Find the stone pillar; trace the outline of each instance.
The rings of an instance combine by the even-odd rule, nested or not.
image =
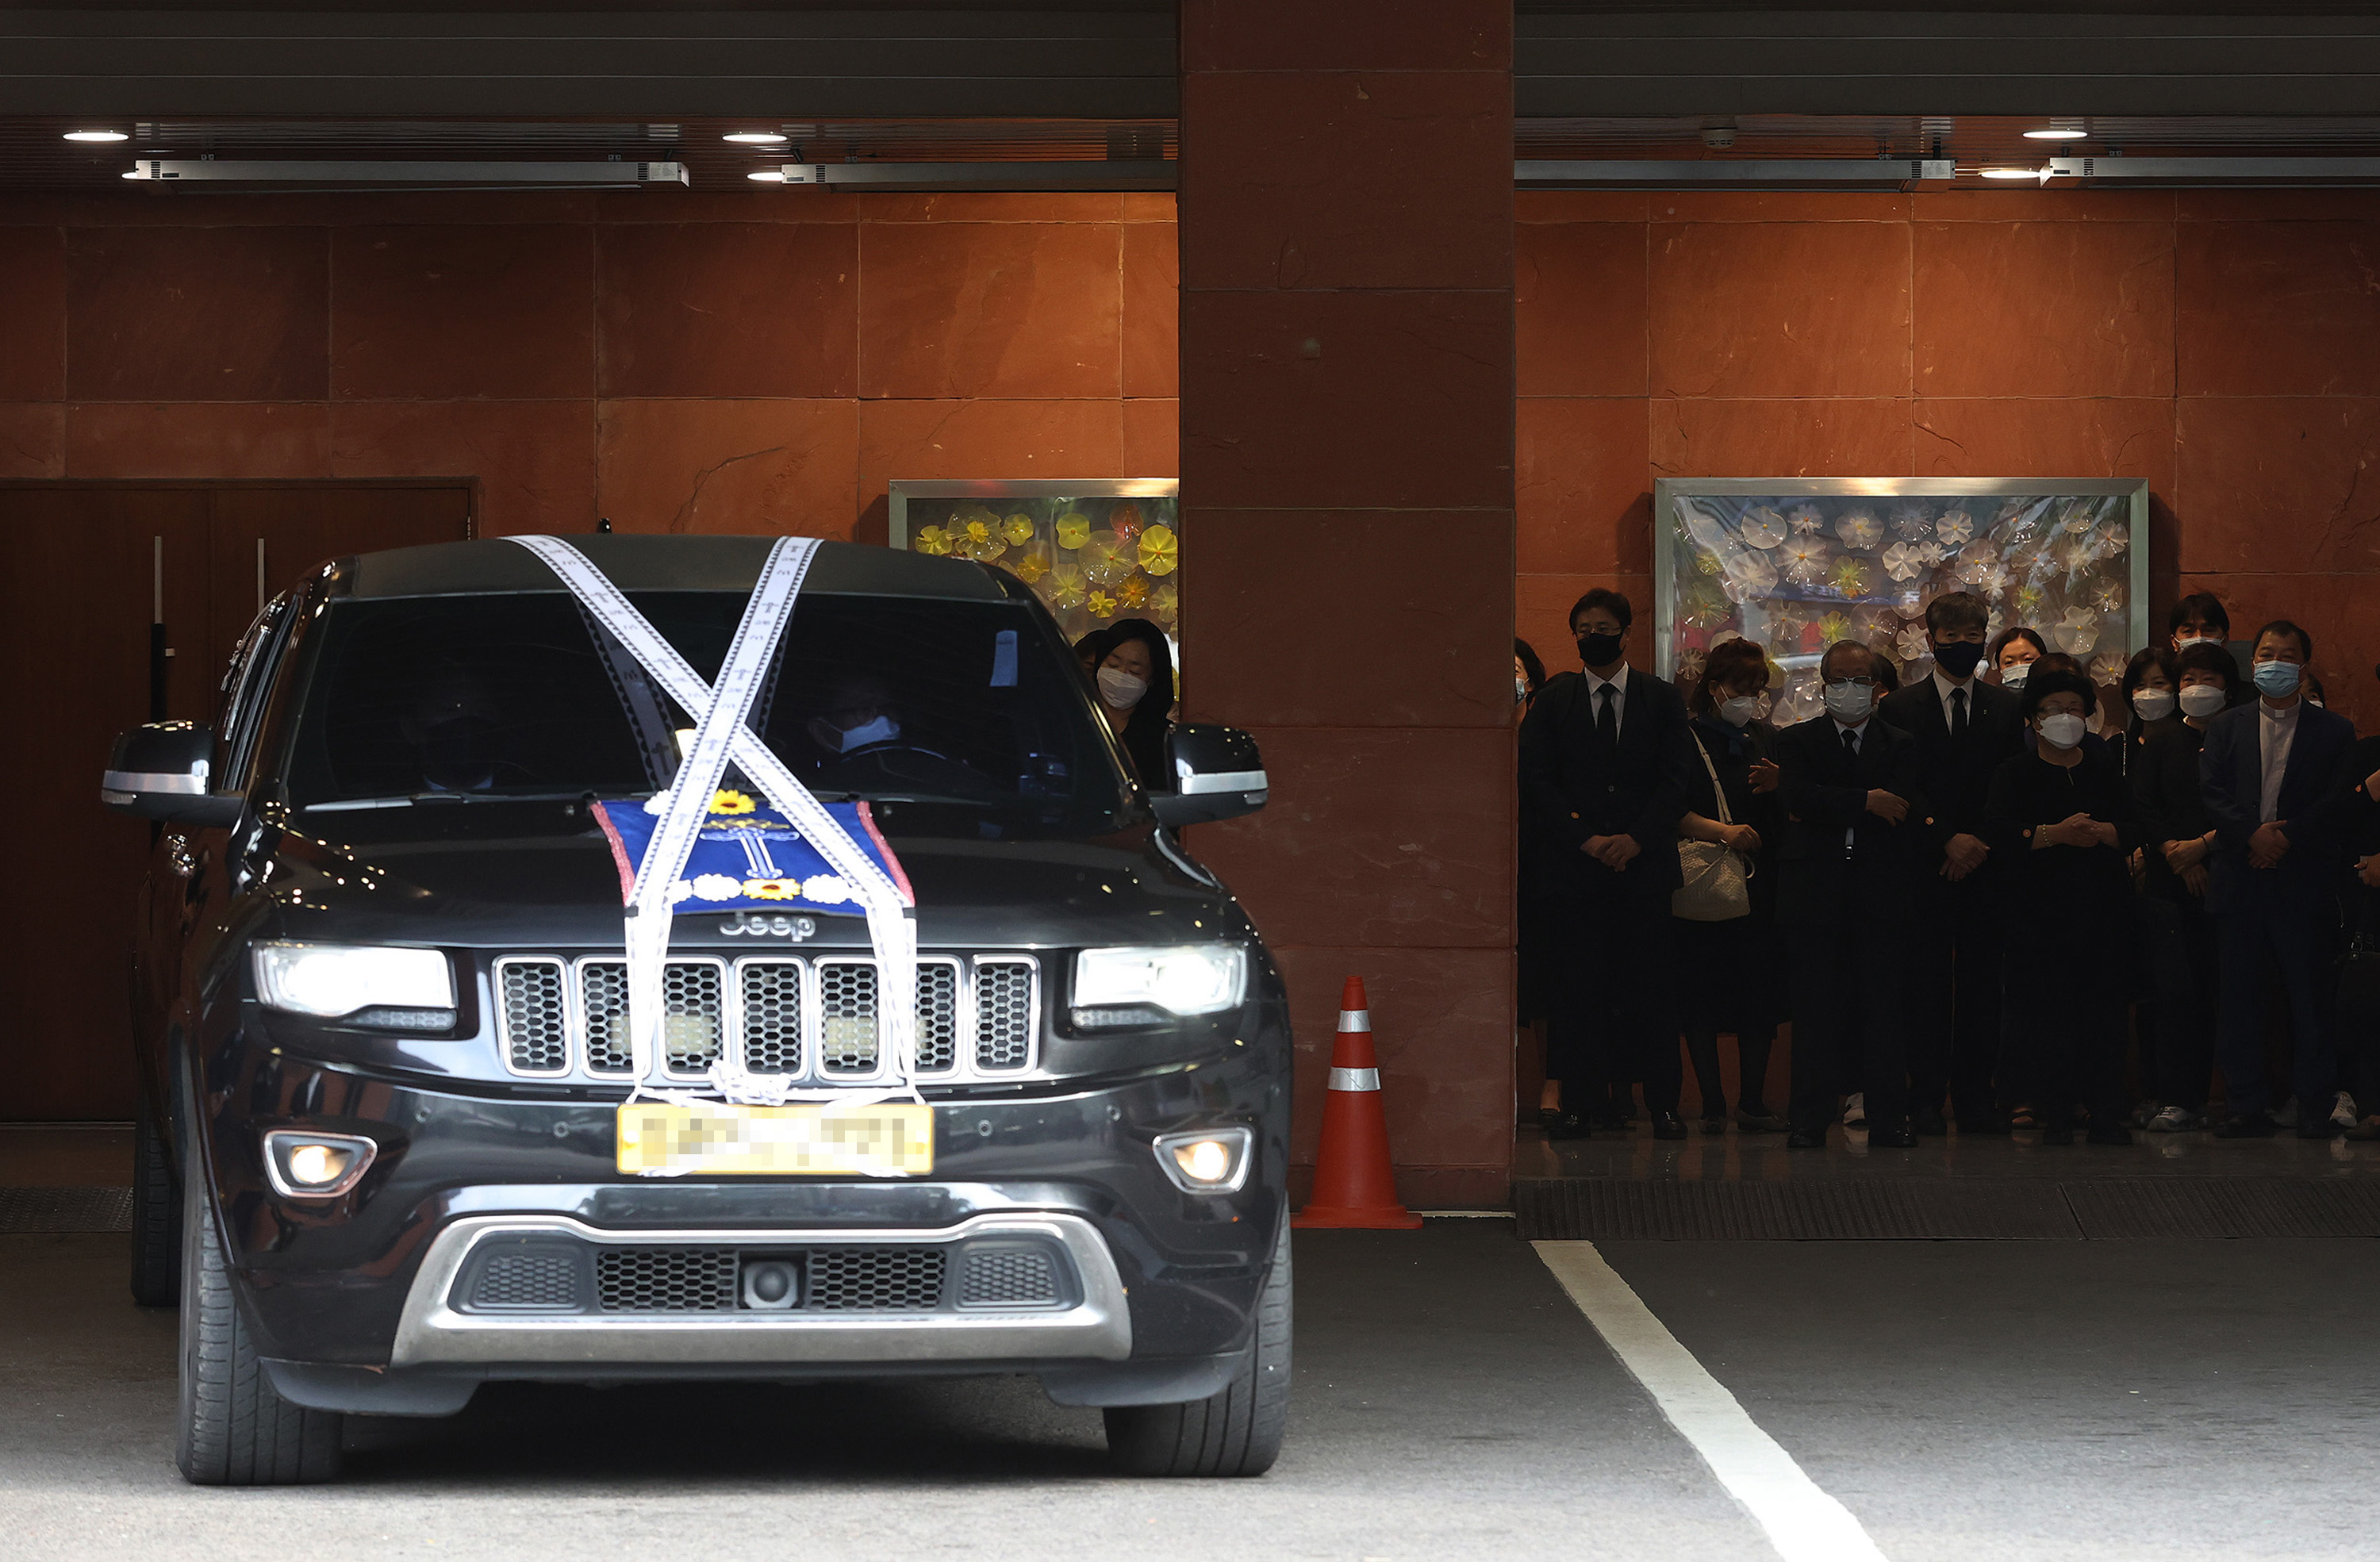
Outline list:
[[[1311,1162],[1342,979],[1360,974],[1367,984],[1402,1198],[1421,1206],[1502,1202],[1512,1144],[1513,707],[1509,675],[1513,612],[1513,235],[1511,0],[1182,0],[1181,433],[1187,716],[1251,729],[1273,778],[1270,807],[1253,818],[1199,829],[1196,847],[1241,894],[1287,972],[1299,1044],[1297,1158]]]

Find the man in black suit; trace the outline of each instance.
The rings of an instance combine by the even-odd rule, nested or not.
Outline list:
[[[1981,597],[1959,590],[1936,597],[1926,606],[1925,624],[1936,666],[1933,675],[1885,697],[1878,709],[1883,720],[1916,740],[1921,786],[1933,816],[1913,853],[1912,910],[1917,940],[1906,976],[1912,1127],[1918,1134],[1943,1134],[1946,1093],[1962,1132],[2005,1132],[2006,1122],[1993,1101],[2000,1029],[2000,878],[1982,836],[1985,798],[2001,762],[2022,752],[2022,700],[2014,691],[1984,683],[1974,676],[1987,636],[1988,607]]]
[[[2338,1068],[2330,1042],[2332,963],[2338,932],[2338,887],[2344,871],[2344,848],[2325,803],[2355,742],[2353,724],[2303,698],[2304,669],[2312,655],[2311,636],[2299,625],[2280,619],[2260,628],[2253,645],[2252,677],[2260,697],[2207,720],[2201,757],[2200,785],[2216,832],[2208,903],[2216,926],[2220,985],[2217,1053],[2228,1091],[2227,1116],[2213,1128],[2219,1137],[2262,1137],[2276,1132],[2265,1068],[2263,1028],[2271,973],[2277,967],[2290,1012],[2299,1136],[2327,1137]]]
[[[1548,1042],[1548,1086],[1540,1115],[1553,1137],[1584,1137],[1595,1117],[1623,1117],[1628,1082],[1641,1077],[1656,1137],[1682,1140],[1687,1132],[1678,1111],[1682,1072],[1673,1007],[1670,900],[1682,882],[1676,826],[1685,810],[1693,757],[1684,701],[1673,685],[1627,665],[1625,648],[1633,611],[1624,595],[1597,587],[1575,603],[1570,618],[1585,672],[1560,674],[1544,684],[1520,730],[1523,806],[1555,858],[1550,870],[1563,906],[1561,962]]]
[[[1778,914],[1792,975],[1793,1021],[1789,1148],[1821,1147],[1846,1081],[1856,1081],[1864,1093],[1870,1146],[1911,1148],[1917,1142],[1908,1124],[1906,1019],[1893,963],[1876,959],[1872,929],[1906,924],[1912,860],[1933,823],[1924,811],[1917,742],[1897,727],[1875,719],[1875,654],[1854,640],[1831,645],[1820,660],[1826,713],[1786,729],[1776,743],[1787,825],[1780,851]]]

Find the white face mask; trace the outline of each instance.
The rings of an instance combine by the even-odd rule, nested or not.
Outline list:
[[[2031,663],[2022,663],[2002,669],[2000,677],[2004,687],[2021,687],[2029,676]]]
[[[2131,702],[2133,714],[2143,722],[2158,720],[2169,715],[2175,708],[2176,696],[2171,691],[2143,687],[2135,691]]]
[[[2179,694],[2179,706],[2185,716],[2203,720],[2223,710],[2228,702],[2227,692],[2219,685],[2202,684],[2185,686]]]
[[[847,730],[842,729],[824,720],[814,720],[810,724],[810,732],[822,746],[838,753],[850,753],[862,747],[892,741],[899,736],[901,729],[898,722],[890,717],[880,716],[858,727]]]
[[[1718,706],[1718,713],[1722,720],[1734,727],[1742,728],[1757,715],[1758,696],[1737,696],[1725,699]]]
[[[1101,667],[1097,673],[1097,681],[1102,700],[1110,708],[1120,711],[1133,708],[1148,690],[1150,681],[1117,668]]]
[[[2086,730],[2085,719],[2078,713],[2062,712],[2044,717],[2039,723],[2039,732],[2043,742],[2061,750],[2072,749],[2081,743]]]
[[[1872,686],[1855,684],[1830,684],[1825,686],[1822,697],[1826,708],[1832,716],[1847,724],[1855,724],[1868,717],[1873,705],[1875,692]]]
[[[1514,685],[1516,705],[1526,704],[1529,692],[1527,682],[1524,674],[1516,673]]]
[[[2177,654],[2195,645],[2208,645],[2220,646],[2224,643],[2218,636],[2180,636],[2176,637],[2174,644]]]

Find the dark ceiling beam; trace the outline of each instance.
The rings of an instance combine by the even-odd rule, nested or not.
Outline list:
[[[693,117],[1170,117],[1177,111],[1173,15],[1167,11],[1048,10],[432,11],[167,11],[0,8],[0,114],[162,117],[219,115]]]
[[[2369,16],[2151,15],[2031,11],[1824,10],[1775,7],[1723,11],[1696,9],[1520,16],[1516,31],[1515,112],[1524,116],[1771,114],[2152,115],[2368,114],[2380,100],[2380,20]]]

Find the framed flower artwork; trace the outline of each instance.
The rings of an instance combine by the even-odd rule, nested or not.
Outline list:
[[[896,549],[973,559],[1005,569],[1027,584],[1049,608],[1070,642],[1124,617],[1153,621],[1165,633],[1180,669],[1179,627],[1182,558],[1177,480],[1165,479],[894,480],[889,486],[888,542]]]
[[[1986,600],[1992,634],[2013,624],[2034,628],[2051,648],[2073,655],[2100,684],[2117,684],[2128,655],[2147,644],[2148,490],[2145,480],[2126,479],[1660,479],[1655,490],[1655,672],[1670,680],[1692,680],[1711,646],[1740,636],[1763,645],[1772,662],[1770,719],[1785,724],[1819,711],[1817,661],[1828,643],[1858,639],[1893,660],[1904,683],[1933,671],[1922,618],[1927,600],[1948,591],[1967,589]]]

